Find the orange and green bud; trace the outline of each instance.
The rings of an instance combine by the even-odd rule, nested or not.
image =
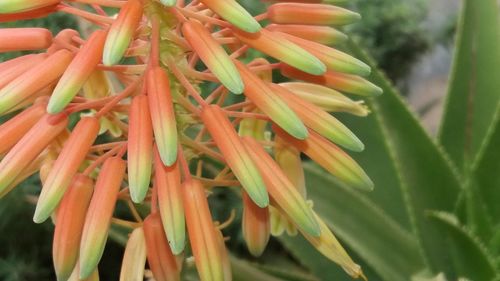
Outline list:
[[[57,115],[55,116],[46,114],[22,137],[0,162],[0,193],[7,189],[11,183],[15,181],[16,177],[35,159],[66,127],[68,123],[68,117],[64,114]]]
[[[106,36],[106,32],[102,30],[97,30],[91,35],[87,41],[79,51],[62,76],[55,88],[52,94],[47,107],[47,111],[50,113],[57,113],[62,111],[74,98],[83,86],[94,70],[97,65],[100,61]]]
[[[186,220],[190,243],[195,260],[196,266],[199,276],[202,281],[215,281],[224,280],[224,273],[222,261],[222,255],[217,235],[215,231],[206,196],[204,187],[199,181],[192,179],[188,179],[183,184],[182,190],[183,192],[183,199],[186,215]]]
[[[99,131],[99,122],[97,118],[93,117],[83,117],[77,124],[73,130],[69,138],[65,143],[44,183],[36,208],[33,220],[37,223],[43,222],[50,216],[57,206],[72,181],[73,176],[77,173],[81,165],[84,161],[89,149],[94,142]]]
[[[277,164],[258,142],[253,139],[248,137],[244,137],[243,141],[252,158],[257,164],[266,184],[266,186],[271,196],[276,202],[291,219],[294,222],[304,231],[314,236],[318,236],[320,233],[320,229],[311,209],[307,204],[305,200]]]
[[[331,45],[344,43],[349,38],[345,34],[331,27],[327,26],[303,25],[291,25],[270,24],[265,28],[274,32],[280,32],[289,34],[307,40],[315,42],[326,45]]]
[[[79,278],[79,273],[80,269],[79,264],[78,262],[76,266],[75,266],[71,275],[67,281],[99,281],[99,275],[97,267],[94,271],[88,278],[82,279]]]
[[[237,67],[245,84],[245,96],[251,100],[258,108],[271,118],[271,120],[277,124],[290,134],[299,139],[303,139],[307,137],[307,130],[303,123],[293,110],[289,108],[286,102],[278,95],[263,81],[256,75],[251,72],[246,66],[239,62],[235,62]]]
[[[71,61],[73,56],[71,52],[66,50],[61,50],[54,53],[12,81],[0,90],[0,115],[3,114],[49,85],[57,80],[63,73]]]
[[[143,3],[139,0],[128,0],[121,9],[116,19],[111,26],[107,36],[104,48],[102,61],[106,65],[113,65],[118,63],[123,57],[133,38],[135,32],[138,27],[143,14]]]
[[[30,69],[43,60],[48,56],[45,54],[31,54],[22,56],[0,63],[0,89],[25,72]]]
[[[180,269],[175,257],[172,253],[167,241],[163,228],[161,219],[159,213],[152,213],[145,219],[143,224],[147,253],[147,260],[150,268],[156,281],[180,281]]]
[[[358,76],[347,74],[329,71],[321,76],[311,75],[288,65],[283,64],[281,68],[281,73],[287,77],[326,86],[333,89],[352,94],[363,96],[377,96],[382,94],[383,90],[369,81]]]
[[[372,181],[364,171],[350,156],[337,146],[310,129],[310,136],[305,140],[298,140],[293,138],[277,126],[272,126],[275,133],[288,142],[296,147],[342,182],[350,186],[364,190],[372,190],[374,186]]]
[[[268,9],[268,17],[272,23],[285,24],[321,25],[344,25],[353,23],[357,21],[362,17],[359,14],[343,8],[331,5],[321,4],[291,3],[278,3],[271,5]]]
[[[262,208],[258,207],[243,190],[242,194],[243,204],[242,227],[243,236],[245,240],[248,249],[251,254],[256,257],[260,256],[264,251],[268,243],[270,236],[270,226],[269,209],[268,207]]]
[[[232,268],[230,259],[227,248],[226,249],[224,237],[221,231],[218,227],[214,227],[215,232],[218,239],[219,248],[221,252],[221,258],[223,270],[224,277],[223,281],[229,281],[233,280],[232,277]]]
[[[11,182],[8,187],[3,190],[0,194],[0,199],[3,197],[19,185],[29,177],[40,171],[41,168],[43,164],[43,162],[46,156],[46,154],[47,153],[43,152],[24,169],[22,171],[16,178],[15,181]]]
[[[127,153],[128,175],[128,181],[131,199],[136,203],[142,202],[146,196],[149,189],[151,175],[152,171],[153,151],[153,132],[148,102],[148,98],[144,95],[140,95],[133,98],[130,106],[129,113],[128,148]]]
[[[285,63],[293,66],[305,72],[315,75],[320,75],[326,72],[326,66],[316,57],[302,48],[291,42],[278,33],[263,29],[259,32],[254,34],[243,32],[232,28],[233,33],[239,40],[253,48],[258,50]]]
[[[315,56],[325,64],[328,70],[351,74],[360,75],[365,76],[370,74],[371,69],[368,65],[357,59],[345,53],[319,43],[314,42],[307,40],[291,35],[285,33],[281,33],[282,36],[301,47]]]
[[[223,48],[212,36],[208,31],[200,22],[194,20],[190,20],[183,23],[182,30],[185,38],[207,67],[219,80],[227,89],[236,94],[241,94],[244,89],[244,85],[236,68],[231,59]]]
[[[260,207],[266,207],[269,203],[269,198],[264,183],[257,167],[235,131],[232,125],[225,115],[222,109],[214,104],[206,107],[202,109],[201,117],[205,126],[210,133],[213,139],[224,156],[226,162],[254,202]]]
[[[278,85],[285,88],[305,101],[312,103],[326,111],[331,112],[346,112],[354,115],[363,117],[368,115],[369,111],[366,105],[363,104],[363,101],[353,101],[337,91],[323,86],[310,83],[300,82],[285,82]]]
[[[200,0],[200,2],[207,6],[211,10],[217,14],[222,18],[226,20],[238,28],[247,32],[253,33],[258,32],[261,28],[260,24],[235,0]]]
[[[355,136],[353,132],[333,116],[312,104],[307,102],[296,96],[285,88],[275,84],[269,84],[271,88],[277,94],[292,108],[307,126],[326,138],[348,149],[355,151],[362,151],[364,147],[363,143]]]
[[[275,136],[274,143],[275,141],[274,152],[274,158],[276,162],[279,166],[283,172],[292,183],[293,185],[302,196],[304,198],[306,198],[307,193],[305,181],[305,177],[299,150],[295,147],[289,144],[284,140],[278,136]]]
[[[37,103],[20,113],[0,125],[0,155],[2,155],[9,151],[40,119],[45,113],[45,103]]]
[[[176,120],[169,79],[164,70],[160,67],[153,67],[147,71],[147,86],[150,111],[156,145],[160,154],[162,161],[165,165],[170,166],[175,162],[177,158],[178,140]]]
[[[120,277],[119,281],[132,281],[143,280],[144,276],[146,257],[146,245],[144,232],[142,226],[133,230],[130,236],[126,245],[121,267]]]
[[[80,253],[79,257],[80,263],[80,278],[88,278],[96,268],[103,253],[108,235],[111,220],[121,183],[125,174],[126,165],[125,161],[117,157],[111,157],[104,162],[96,182],[95,188],[86,217],[80,247]]]
[[[336,263],[340,265],[351,277],[355,278],[364,277],[363,273],[360,266],[353,261],[336,238],[329,228],[325,223],[319,216],[315,214],[317,220],[320,226],[321,230],[321,235],[317,237],[312,236],[306,233],[302,232],[303,236],[321,253],[326,257]]]
[[[158,203],[162,221],[169,245],[173,254],[176,255],[180,254],[184,250],[185,244],[185,221],[184,210],[182,201],[181,176],[178,162],[176,162],[171,166],[165,166],[161,160],[158,151],[155,149],[155,168],[154,183],[156,187],[158,195]]]
[[[2,28],[0,31],[0,42],[3,42],[0,46],[0,52],[21,51],[35,50],[46,49],[51,45],[52,41],[52,33],[48,30],[44,28]]]
[[[74,268],[77,263],[82,232],[88,207],[93,193],[93,181],[88,177],[82,174],[78,174],[74,178],[68,191],[64,196],[58,209],[53,241],[53,258],[54,266],[58,281],[63,281],[68,280]]]
[[[0,1],[0,14],[17,13],[25,12],[38,9],[47,7],[58,4],[61,0],[10,0],[6,1]]]

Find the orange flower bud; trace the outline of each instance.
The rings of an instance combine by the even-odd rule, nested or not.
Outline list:
[[[189,233],[189,238],[198,273],[202,281],[213,281],[224,280],[224,272],[222,262],[222,255],[216,232],[215,231],[204,188],[200,181],[189,179],[183,183],[183,200],[185,208],[187,228]]]
[[[46,110],[50,113],[57,113],[63,110],[72,100],[80,90],[86,81],[90,76],[97,65],[100,62],[106,36],[106,31],[98,30],[93,32],[87,41],[79,51],[58,82],[56,87],[53,92]]]
[[[260,207],[264,207],[268,205],[269,201],[268,195],[266,191],[264,183],[256,166],[250,157],[247,151],[244,147],[239,137],[236,133],[232,125],[224,114],[221,108],[215,105],[210,105],[203,109],[201,116],[207,129],[224,156],[226,162],[254,202]]]
[[[151,213],[144,221],[143,226],[147,251],[147,259],[150,268],[156,281],[180,281],[180,269],[176,260],[171,251],[164,233],[160,216],[158,213]]]
[[[13,1],[2,1],[0,4],[0,14],[25,12],[38,9],[58,4],[61,0],[17,0]]]
[[[360,166],[346,153],[338,147],[312,130],[309,131],[310,135],[306,140],[297,140],[289,135],[277,126],[273,126],[274,132],[291,144],[293,145],[310,157],[314,161],[327,170],[341,181],[348,185],[365,190],[373,190],[373,183]]]
[[[43,60],[47,57],[46,54],[29,54],[31,55],[26,55],[15,58],[2,63],[0,63],[0,89],[25,72],[30,69]]]
[[[261,28],[258,22],[236,1],[232,0],[201,0],[200,2],[207,6],[207,7],[238,28],[247,32],[258,32]]]
[[[244,190],[242,193],[243,203],[242,230],[244,239],[251,254],[257,257],[263,253],[269,240],[270,234],[269,208],[261,208],[253,203]]]
[[[58,209],[53,242],[53,256],[54,266],[58,280],[67,280],[71,274],[77,262],[78,258],[80,242],[86,214],[92,196],[93,188],[93,182],[89,177],[79,174],[74,177],[68,192],[64,196]]]
[[[125,174],[126,165],[125,161],[117,157],[111,157],[104,162],[96,182],[95,188],[86,217],[80,248],[80,253],[79,257],[80,263],[80,278],[88,278],[96,268],[103,253],[107,238],[110,224],[121,183]]]
[[[3,114],[23,101],[49,85],[60,77],[70,62],[73,56],[71,52],[66,50],[59,50],[35,66],[12,81],[10,83],[0,90],[0,115]]]
[[[126,245],[121,268],[120,277],[120,281],[135,281],[144,279],[144,274],[146,258],[146,248],[145,237],[144,232],[142,226],[133,230],[130,236]]]
[[[262,52],[283,62],[293,66],[305,72],[315,75],[320,75],[326,72],[326,67],[319,59],[295,44],[291,42],[278,33],[272,32],[266,29],[262,29],[259,33],[248,33],[234,29],[233,28],[233,33],[239,40],[253,48]]]
[[[46,49],[51,45],[52,41],[52,35],[50,31],[46,29],[42,28],[2,28],[0,31],[0,40],[2,43],[0,46],[0,52],[20,51],[35,50]]]
[[[323,4],[286,3],[278,3],[271,5],[268,9],[268,16],[271,22],[281,24],[296,24],[319,25],[346,25],[358,21],[361,17],[359,14],[343,8],[335,6]]]
[[[309,74],[287,65],[281,65],[281,72],[284,76],[326,86],[333,89],[352,94],[363,96],[377,96],[382,94],[383,90],[379,87],[368,81],[358,76],[329,71],[322,75],[318,76]]]
[[[15,116],[9,120],[5,122],[0,125],[0,155],[1,155],[7,152],[35,125],[45,113],[45,103],[38,103]]]
[[[344,42],[349,38],[345,34],[331,27],[327,26],[301,25],[294,25],[288,24],[284,25],[276,24],[270,24],[265,28],[274,32],[281,32],[289,34],[307,40],[315,42],[322,44],[327,45],[339,44]]]
[[[45,221],[52,213],[59,203],[70,184],[74,175],[77,173],[80,166],[84,160],[91,146],[95,140],[99,131],[99,122],[97,118],[93,117],[83,117],[77,124],[73,130],[68,140],[65,142],[63,147],[44,183],[37,205],[33,220],[37,223]]]
[[[49,144],[56,137],[65,129],[68,123],[68,119],[66,115],[62,114],[54,116],[46,114],[25,134],[7,154],[0,163],[0,193],[2,193],[16,178]]]
[[[219,45],[204,26],[196,20],[189,20],[184,23],[182,27],[183,34],[195,52],[196,52],[207,67],[220,81],[227,89],[234,93],[239,94],[243,93],[244,86],[239,74],[231,59],[227,54],[223,47]]]
[[[257,164],[266,184],[266,186],[271,196],[290,218],[304,231],[314,236],[318,236],[320,233],[319,227],[310,208],[307,204],[304,199],[293,185],[280,168],[267,152],[262,148],[258,142],[253,139],[248,137],[244,137],[243,141],[251,156]]]
[[[164,165],[157,150],[155,150],[155,170],[154,181],[158,194],[158,203],[164,230],[167,236],[168,242],[173,254],[176,255],[180,254],[184,250],[185,244],[185,218],[182,200],[181,177],[178,162],[176,162],[170,167]]]
[[[149,189],[152,168],[153,152],[153,132],[148,102],[148,98],[144,95],[140,95],[133,98],[130,106],[129,113],[128,149],[127,155],[128,171],[129,187],[131,198],[134,202],[139,203],[143,201],[146,196]]]

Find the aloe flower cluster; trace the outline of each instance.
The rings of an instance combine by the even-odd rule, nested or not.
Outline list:
[[[307,199],[301,155],[306,155],[346,185],[367,190],[373,189],[373,184],[363,170],[343,149],[358,152],[363,150],[363,144],[350,130],[328,112],[345,112],[360,116],[368,115],[368,111],[361,101],[354,101],[344,95],[375,96],[381,94],[381,89],[364,79],[371,70],[366,64],[331,46],[346,41],[346,36],[333,27],[352,23],[360,18],[358,14],[334,5],[336,1],[270,1],[265,13],[253,16],[234,0],[66,0],[11,0],[0,2],[0,22],[39,18],[57,12],[68,13],[90,23],[88,35],[68,28],[55,35],[45,28],[0,28],[0,52],[32,51],[17,58],[0,63],[0,114],[11,117],[0,126],[0,197],[4,196],[26,178],[38,172],[42,184],[33,220],[39,224],[51,218],[54,223],[53,258],[57,280],[98,280],[97,270],[112,224],[131,229],[122,265],[121,280],[142,280],[147,267],[157,281],[179,280],[184,259],[193,256],[200,280],[231,280],[230,259],[221,230],[229,223],[213,222],[207,199],[213,187],[232,187],[226,192],[240,192],[243,209],[242,232],[250,253],[256,257],[262,254],[271,235],[300,233],[320,252],[339,265],[353,278],[364,277],[360,267],[350,258]],[[115,206],[121,200],[127,207],[133,220],[117,217]],[[274,83],[272,78],[285,76],[290,82]]]

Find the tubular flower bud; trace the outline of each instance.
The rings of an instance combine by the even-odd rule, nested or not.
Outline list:
[[[46,58],[46,54],[30,54],[6,61],[7,62],[0,63],[0,89],[25,72]]]
[[[73,130],[69,138],[65,143],[44,183],[37,205],[33,220],[37,223],[45,221],[52,213],[59,203],[64,194],[71,183],[73,176],[77,173],[80,166],[84,160],[99,131],[99,122],[97,118],[91,117],[83,117],[77,124]]]
[[[66,50],[60,50],[51,55],[35,66],[12,81],[0,90],[0,115],[1,115],[52,83],[60,77],[72,59],[72,53]],[[39,67],[43,67],[44,71],[40,71]]]
[[[17,143],[0,162],[0,193],[2,193],[15,179],[49,144],[56,137],[65,129],[68,122],[67,116],[62,114],[61,115],[53,116],[47,114],[42,117]]]
[[[94,193],[92,197],[86,217],[80,247],[80,253],[79,257],[80,263],[80,278],[88,278],[96,268],[99,261],[103,253],[108,234],[109,227],[120,186],[125,173],[126,163],[121,159],[117,157],[111,157],[105,161],[97,179]]]
[[[79,273],[80,269],[79,264],[78,262],[73,271],[71,275],[68,280],[69,281],[99,281],[99,275],[97,267],[94,271],[88,278],[82,279],[79,278]]]
[[[341,245],[329,228],[319,216],[315,214],[317,220],[320,226],[321,230],[321,234],[319,237],[315,237],[303,232],[302,233],[305,238],[320,252],[326,257],[331,260],[340,265],[351,277],[355,278],[364,277],[363,273],[360,266],[353,261]]]
[[[261,208],[254,203],[243,190],[242,194],[243,202],[242,229],[244,238],[248,249],[252,255],[258,257],[264,252],[270,237],[270,227],[269,208]]]
[[[333,89],[352,94],[363,96],[377,96],[383,93],[382,89],[370,82],[358,76],[329,71],[323,75],[319,76],[311,75],[309,74],[287,65],[282,65],[281,72],[284,76],[326,86]]]
[[[77,262],[78,258],[80,242],[86,214],[93,190],[93,182],[89,177],[79,174],[74,177],[68,192],[64,196],[58,209],[57,218],[54,234],[53,245],[53,261],[58,281],[67,280],[71,274]]]
[[[231,281],[232,279],[232,274],[231,263],[229,255],[225,246],[225,242],[224,237],[220,229],[216,227],[215,228],[216,236],[217,236],[219,244],[219,248],[221,252],[221,258],[223,270],[224,277],[223,281]]]
[[[371,69],[368,65],[357,59],[347,54],[319,43],[313,42],[291,35],[285,33],[281,33],[282,37],[283,36],[292,42],[303,48],[315,56],[320,60],[327,66],[328,70],[351,74],[360,75],[365,76],[370,74]]]
[[[334,144],[313,131],[309,131],[310,135],[306,140],[296,140],[287,134],[277,126],[273,126],[273,130],[282,138],[296,147],[311,158],[314,161],[327,170],[341,181],[350,186],[365,190],[373,190],[373,183],[360,166],[347,154]]]
[[[40,119],[45,113],[45,103],[39,103],[25,110],[4,123],[0,125],[0,155],[1,155],[9,151]]]
[[[183,23],[182,30],[185,38],[200,57],[205,64],[227,89],[237,94],[241,94],[243,92],[244,86],[239,74],[235,66],[223,48],[215,40],[203,25],[197,21],[193,20]]]
[[[294,110],[307,126],[326,138],[348,149],[355,151],[362,151],[364,147],[363,143],[344,125],[333,116],[319,108],[299,98],[285,88],[275,84],[270,84],[271,89],[285,100],[290,107]]]
[[[268,115],[272,120],[290,134],[299,139],[303,139],[307,137],[307,130],[302,122],[293,110],[289,108],[285,101],[282,100],[273,90],[241,63],[237,62],[236,65],[241,74],[246,87],[245,88],[245,94],[252,102],[256,104],[258,108]]]
[[[182,201],[181,176],[177,161],[170,167],[164,165],[161,160],[158,152],[155,149],[155,170],[154,181],[158,194],[158,203],[163,225],[171,250],[174,255],[178,255],[184,250],[185,242],[185,221],[184,210]]]
[[[271,22],[281,24],[293,24],[316,25],[344,25],[353,23],[359,20],[362,17],[358,14],[343,8],[330,5],[320,4],[288,3],[278,3],[270,6],[268,10],[268,16]]]
[[[151,116],[156,145],[160,154],[162,161],[165,165],[170,166],[176,161],[177,157],[178,141],[176,119],[173,105],[169,79],[166,73],[159,67],[153,67],[147,73],[147,81],[148,97]]]
[[[97,30],[90,36],[88,40],[77,54],[68,67],[59,81],[51,96],[47,109],[48,113],[57,113],[63,110],[72,100],[80,90],[95,68],[100,61],[106,36],[106,32],[101,30]]]
[[[145,265],[146,259],[146,248],[145,237],[144,232],[142,226],[133,230],[128,240],[123,258],[121,270],[120,275],[120,281],[131,281],[142,280],[144,276]]]
[[[264,207],[268,205],[269,201],[268,195],[263,181],[256,165],[252,160],[247,150],[246,150],[231,124],[223,112],[218,106],[212,105],[203,109],[201,116],[207,129],[224,156],[226,162],[245,189],[252,200],[260,207]]]
[[[78,43],[73,40],[74,37],[79,37],[79,33],[75,30],[71,29],[63,29],[54,37],[52,46],[50,46],[47,50],[47,54],[52,54],[57,51],[66,48],[63,46],[70,46],[79,47]]]
[[[364,105],[362,101],[353,101],[337,91],[323,86],[310,83],[296,82],[279,83],[279,85],[285,88],[305,101],[312,103],[326,111],[331,112],[346,112],[358,116],[367,116],[369,112],[368,108]]]
[[[302,162],[300,156],[300,151],[295,147],[289,144],[283,139],[278,136],[275,136],[274,158],[276,162],[287,177],[291,181],[293,185],[302,196],[304,198],[306,198],[306,188],[304,171],[302,166]]]
[[[113,65],[119,62],[123,57],[133,38],[133,36],[137,28],[142,17],[143,9],[143,5],[140,0],[128,0],[124,6],[120,10],[118,16],[111,26],[106,39],[103,54],[103,63],[106,65]]]
[[[243,140],[245,146],[248,150],[253,160],[258,163],[258,167],[263,177],[269,192],[271,196],[290,218],[304,231],[314,236],[318,236],[320,231],[317,223],[310,208],[297,190],[275,162],[260,145],[258,142],[253,139],[248,137],[244,137]]]
[[[139,203],[143,201],[147,194],[149,188],[152,168],[153,154],[153,132],[148,102],[148,98],[144,95],[140,95],[133,98],[130,106],[129,113],[128,150],[127,158],[128,168],[128,180],[131,198],[134,202]]]
[[[24,169],[21,172],[16,178],[15,181],[11,182],[1,193],[0,191],[0,199],[11,191],[21,183],[29,177],[31,176],[40,170],[42,166],[44,158],[45,158],[45,153],[43,152]]]
[[[326,72],[326,66],[317,58],[302,48],[291,42],[285,38],[279,33],[272,32],[268,30],[264,29],[257,33],[252,34],[233,29],[233,33],[239,40],[253,48],[258,50],[287,64],[288,64],[313,75],[320,75]]]
[[[150,268],[156,281],[180,281],[180,269],[174,256],[171,251],[164,233],[160,216],[158,213],[151,213],[144,221],[143,226],[147,252],[147,259]]]
[[[261,28],[260,24],[240,5],[234,0],[201,0],[199,1],[205,5],[217,14],[238,28],[247,32],[253,33],[258,32]]]
[[[52,35],[50,31],[46,29],[42,28],[5,28],[0,30],[0,40],[2,43],[0,46],[0,52],[19,51],[36,50],[45,49],[49,47],[52,42]]]
[[[348,39],[347,35],[331,27],[327,26],[301,25],[289,25],[271,24],[265,28],[273,32],[280,32],[285,33],[307,40],[315,42],[326,45],[331,45],[343,43]]]
[[[48,7],[59,3],[61,0],[11,0],[7,1],[2,1],[0,4],[0,14],[16,13],[25,12],[42,8]]]
[[[189,238],[197,269],[199,276],[202,281],[211,281],[224,280],[224,272],[222,262],[222,254],[220,250],[220,245],[215,231],[206,196],[205,191],[201,183],[197,180],[189,179],[183,183],[183,195],[186,214],[186,221],[189,234]]]

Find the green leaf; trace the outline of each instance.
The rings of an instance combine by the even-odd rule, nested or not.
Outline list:
[[[435,272],[443,271],[452,275],[452,270],[449,265],[449,252],[441,245],[442,233],[428,219],[425,215],[426,210],[434,210],[453,211],[461,189],[461,185],[453,165],[442,150],[434,143],[401,98],[399,94],[381,72],[374,70],[370,78],[372,82],[384,89],[384,95],[368,101],[381,130],[383,136],[389,145],[390,152],[401,180],[400,186],[406,201],[406,206],[411,218],[413,230],[423,249],[427,265]],[[349,46],[354,55],[366,62],[372,62],[371,58],[361,51],[357,45],[351,41]],[[372,159],[377,165],[389,165],[378,161],[379,159]],[[375,188],[386,188],[375,182]],[[373,69],[377,68],[373,63],[369,63]]]
[[[464,168],[474,160],[493,121],[496,109],[500,99],[500,80],[497,76],[500,72],[500,25],[496,0],[464,0],[458,30],[453,70],[443,119],[439,135],[440,142],[458,167]]]
[[[424,267],[415,238],[400,226],[367,198],[358,192],[342,185],[338,185],[336,180],[330,175],[317,166],[309,163],[305,165],[306,180],[308,187],[309,198],[313,200],[316,212],[323,218],[325,222],[341,240],[359,256],[379,275],[388,280],[404,280]],[[330,262],[319,263],[322,259],[313,258],[306,253],[314,250],[312,246],[299,248],[301,243],[285,243],[295,254],[296,258],[309,268],[317,275],[326,278],[322,280],[333,280],[323,276],[338,277],[341,269]]]
[[[443,229],[447,234],[446,244],[453,253],[453,258],[451,263],[454,267],[457,276],[466,278],[470,280],[492,280],[497,274],[495,271],[495,262],[486,249],[477,238],[473,236],[467,228],[459,224],[458,220],[453,214],[435,211],[433,212],[429,212],[429,215],[437,225]]]

